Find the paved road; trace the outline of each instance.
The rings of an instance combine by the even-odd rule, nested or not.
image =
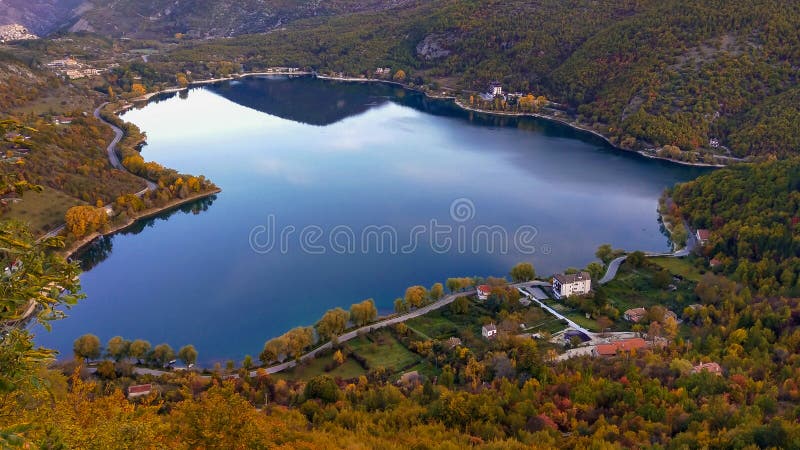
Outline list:
[[[471,290],[448,295],[437,301],[416,310],[359,328],[345,333],[338,337],[338,342],[342,343],[355,338],[361,333],[368,332],[406,321],[420,316],[434,310],[439,309],[451,303],[457,298],[475,294],[475,290]],[[319,353],[332,348],[332,343],[329,341],[305,354],[298,358],[302,361],[315,357]],[[276,365],[265,368],[266,372],[271,374],[283,371],[296,365],[296,361],[292,360]],[[250,376],[256,376],[258,370],[250,372]]]
[[[684,219],[684,224],[685,228],[688,232],[686,243],[684,247],[677,251],[664,253],[648,252],[644,253],[646,257],[674,257],[679,258],[687,256],[692,253],[695,248],[698,244],[697,239],[694,233],[692,233],[688,223]],[[600,285],[605,284],[614,279],[620,266],[624,262],[628,255],[623,255],[611,261],[608,266],[607,270],[603,277],[598,282]]]
[[[113,124],[105,120],[100,114],[101,109],[106,106],[108,102],[102,104],[94,110],[94,117],[111,128],[115,135],[113,139],[106,148],[110,164],[115,168],[119,170],[125,171],[127,170],[122,164],[116,151],[116,147],[124,135],[123,131]],[[148,190],[153,191],[157,189],[156,183],[141,177],[139,178],[146,182],[146,188],[135,195],[139,196],[144,195]]]
[[[628,256],[626,255],[616,258],[609,263],[607,270],[605,274],[598,282],[600,285],[605,284],[609,282],[614,279],[618,270],[620,266],[625,260]]]
[[[569,326],[587,335],[590,339],[594,339],[595,335],[594,333],[582,327],[573,321],[558,312],[549,306],[534,297],[529,293],[523,289],[518,289],[522,294],[527,296],[531,300],[536,303],[541,307],[551,314],[559,319],[566,321]]]
[[[99,111],[108,104],[107,102],[102,104],[94,110],[94,117],[111,128],[115,135],[113,139],[109,144],[106,149],[109,161],[112,167],[119,170],[128,171],[122,164],[116,151],[116,146],[121,140],[124,134],[120,128],[102,118]],[[134,194],[140,198],[149,191],[155,191],[157,188],[157,184],[144,178],[139,177],[146,183],[146,188]],[[40,240],[54,237],[60,235],[65,229],[66,225],[63,224],[58,227],[43,235]],[[113,213],[113,208],[110,204],[105,206],[106,210],[109,215]]]

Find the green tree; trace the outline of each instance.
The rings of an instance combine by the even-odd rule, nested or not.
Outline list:
[[[403,313],[408,312],[409,308],[408,305],[403,298],[397,298],[394,302],[394,309],[396,313]]]
[[[598,248],[595,254],[596,257],[601,260],[604,264],[608,264],[613,258],[612,256],[614,252],[612,246],[609,244],[601,244]]]
[[[288,354],[287,342],[285,338],[282,336],[270,340],[266,342],[262,351],[258,358],[267,365],[272,362],[282,358],[282,356]]]
[[[162,366],[166,365],[170,361],[175,358],[175,353],[171,346],[165,343],[163,343],[158,345],[153,349],[152,356],[153,361]]]
[[[368,299],[351,306],[350,313],[352,319],[356,326],[363,326],[373,321],[377,318],[377,309],[375,306],[373,299]]]
[[[454,292],[458,291],[461,287],[461,283],[459,278],[449,278],[446,280],[446,284],[448,289],[451,293]]]
[[[113,336],[108,342],[106,347],[107,355],[112,358],[116,361],[126,358],[128,355],[131,342],[126,340],[120,336]]]
[[[639,251],[634,251],[627,256],[626,261],[630,266],[634,268],[638,268],[643,266],[645,261],[645,256],[643,252]]]
[[[196,363],[198,355],[197,351],[193,345],[185,345],[179,349],[178,353],[178,357],[182,362],[188,366]]]
[[[291,330],[284,335],[287,347],[288,355],[298,359],[305,349],[313,344],[313,332],[311,327],[298,327]]]
[[[137,360],[137,362],[141,364],[142,360],[146,359],[151,349],[151,344],[145,340],[138,339],[133,341],[130,345],[129,350],[129,355]]]
[[[106,360],[97,365],[96,373],[101,377],[107,379],[112,379],[116,378],[116,371],[115,362]]]
[[[99,338],[95,335],[91,334],[85,334],[76,339],[73,344],[73,348],[74,354],[77,358],[81,358],[87,360],[100,358],[101,352],[101,346]]]
[[[666,270],[658,270],[653,276],[653,283],[654,287],[661,289],[665,288],[669,285],[672,280],[671,274]]]
[[[533,280],[535,277],[535,272],[534,268],[532,264],[527,262],[520,262],[513,267],[510,272],[511,277],[514,282],[524,282]]]
[[[462,296],[457,298],[451,303],[450,307],[453,312],[457,314],[467,314],[469,311],[469,301],[466,297]]]
[[[318,399],[326,403],[334,403],[339,397],[340,392],[338,386],[331,376],[324,375],[310,379],[306,385],[303,392],[306,399]]]
[[[322,338],[328,340],[339,335],[347,328],[347,324],[350,319],[350,313],[340,308],[336,308],[327,311],[316,325],[317,331]]]
[[[242,367],[247,370],[249,370],[254,366],[252,357],[249,355],[245,355],[244,359],[242,363]]]

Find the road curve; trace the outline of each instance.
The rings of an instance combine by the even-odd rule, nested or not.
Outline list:
[[[107,121],[101,116],[100,112],[108,103],[107,101],[96,108],[93,113],[95,118],[111,128],[115,135],[113,139],[109,144],[106,149],[111,166],[118,170],[127,171],[127,170],[122,164],[116,151],[116,147],[123,137],[124,135],[123,131],[115,125]],[[154,191],[158,188],[155,182],[139,177],[146,182],[146,188],[135,194],[140,197],[148,191]]]
[[[693,233],[689,233],[685,245],[682,249],[672,252],[663,253],[649,252],[644,253],[645,257],[672,257],[679,258],[687,256],[691,253],[698,244],[696,237]],[[623,255],[611,261],[608,265],[607,271],[604,275],[598,282],[601,285],[608,283],[614,279],[620,266],[624,262],[628,255]],[[687,231],[691,229],[686,221],[683,221]]]

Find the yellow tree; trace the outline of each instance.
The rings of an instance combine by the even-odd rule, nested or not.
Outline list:
[[[426,289],[422,286],[412,286],[408,288],[405,293],[405,299],[406,303],[412,307],[419,307],[423,305],[428,298],[428,294]]]
[[[400,68],[394,75],[394,80],[400,82],[404,81],[406,77],[406,73],[401,69]]]
[[[185,74],[183,73],[179,73],[177,74],[176,75],[176,80],[178,84],[181,88],[183,88],[187,87],[189,83],[187,78]]]
[[[146,94],[147,92],[146,88],[143,84],[139,83],[134,83],[131,87],[131,93],[135,96],[141,96]]]
[[[375,307],[373,299],[367,299],[362,302],[351,305],[350,314],[353,321],[357,326],[362,326],[377,319],[377,308]]]

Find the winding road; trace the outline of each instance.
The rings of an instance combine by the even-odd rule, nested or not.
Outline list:
[[[115,135],[113,139],[109,144],[106,149],[111,166],[122,171],[128,171],[122,164],[116,151],[116,145],[120,142],[124,135],[123,131],[113,124],[107,121],[101,116],[100,112],[108,103],[107,101],[96,108],[93,114],[96,119],[102,122],[111,128]],[[157,189],[157,184],[140,176],[139,178],[146,182],[146,188],[136,193],[137,196],[141,197],[148,191],[153,191]]]
[[[110,165],[117,170],[128,171],[122,164],[116,151],[116,147],[124,136],[124,132],[119,128],[113,124],[107,121],[100,115],[100,111],[109,103],[107,101],[96,108],[93,113],[95,118],[111,128],[115,136],[109,144],[106,149]],[[141,197],[145,195],[149,191],[155,191],[158,187],[156,183],[147,179],[136,176],[146,183],[146,187],[140,191],[135,193],[136,196]],[[40,240],[51,238],[59,235],[66,229],[66,224],[63,224],[58,227],[50,231],[41,237]],[[107,213],[111,214],[113,212],[111,204],[105,206]]]
[[[645,257],[673,257],[678,258],[688,256],[698,244],[697,239],[694,233],[688,233],[686,244],[682,249],[669,253],[664,253],[646,252]],[[621,264],[625,261],[628,255],[623,255],[609,262],[607,270],[603,277],[597,282],[601,285],[605,284],[613,280],[615,277]],[[684,225],[686,230],[691,230],[688,223],[684,219]]]

